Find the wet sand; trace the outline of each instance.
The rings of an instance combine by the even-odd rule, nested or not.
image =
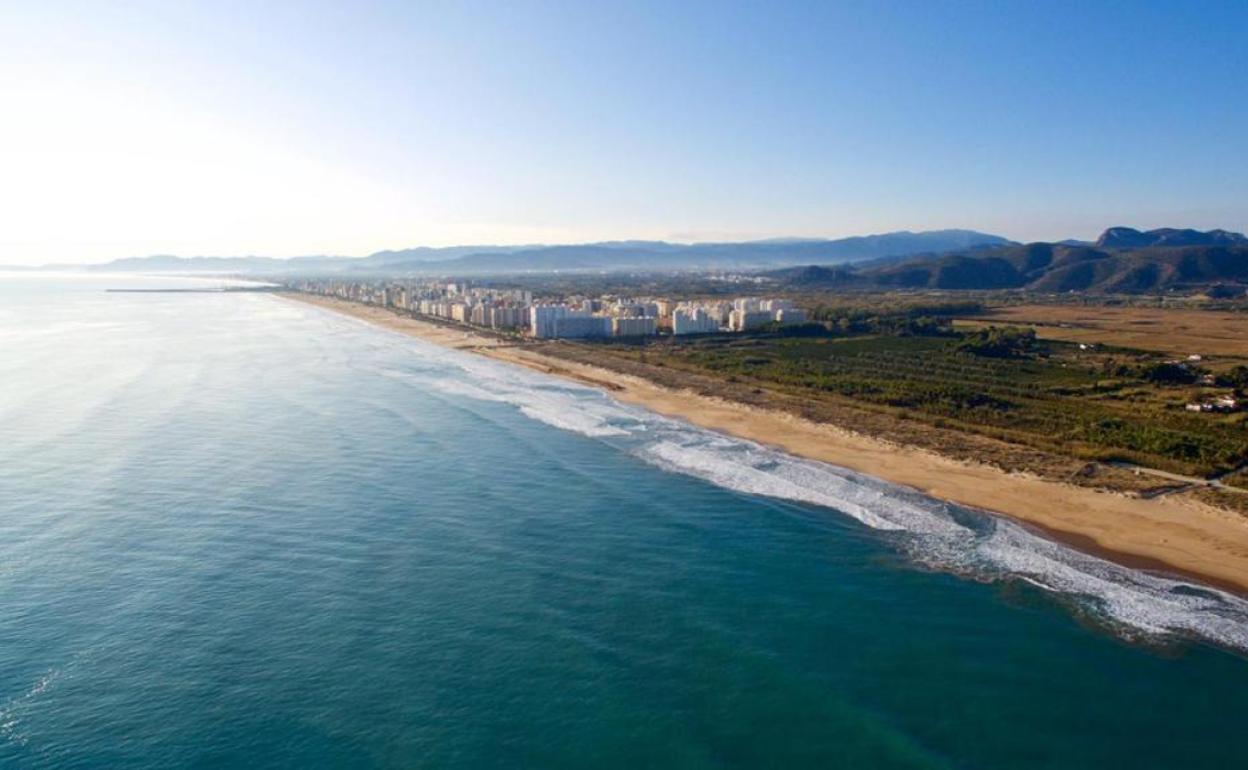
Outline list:
[[[1188,499],[1162,497],[1148,500],[1080,487],[948,458],[930,451],[903,446],[784,413],[662,387],[646,380],[542,354],[539,349],[519,345],[463,327],[445,326],[398,315],[384,309],[323,297],[290,294],[282,295],[448,347],[466,350],[603,388],[616,399],[703,427],[782,449],[790,453],[854,470],[889,482],[913,488],[933,497],[1001,514],[1040,529],[1055,539],[1133,567],[1182,575],[1248,595],[1248,517]]]

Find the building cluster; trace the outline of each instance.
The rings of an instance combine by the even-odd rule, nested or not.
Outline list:
[[[292,287],[300,291],[403,311],[416,315],[504,331],[526,329],[529,323],[529,309],[533,304],[532,291],[521,289],[499,289],[487,287],[474,287],[465,282],[450,282],[432,281],[399,283],[338,280],[308,280],[295,282]]]
[[[534,302],[530,290],[475,287],[465,282],[365,282],[341,280],[306,280],[292,284],[296,290],[374,305],[462,324],[532,335],[537,339],[631,337],[653,336],[665,332],[682,335],[754,330],[772,324],[788,325],[806,323],[806,313],[785,299],[741,298],[730,301],[678,302],[666,299],[607,297],[572,297],[560,302]]]
[[[1208,400],[1187,403],[1185,407],[1187,411],[1211,413],[1229,413],[1243,411],[1244,403],[1233,395],[1220,395]]]
[[[714,333],[721,331],[751,331],[771,324],[788,325],[801,324],[807,321],[806,313],[785,299],[766,299],[747,297],[726,302],[682,303],[674,308],[671,317],[671,327],[674,335]]]
[[[729,330],[734,331],[748,331],[774,322],[783,325],[793,325],[807,322],[805,312],[794,307],[790,301],[782,299],[741,298],[733,301],[733,309],[729,318]]]

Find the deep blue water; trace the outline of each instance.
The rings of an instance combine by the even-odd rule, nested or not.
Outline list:
[[[150,279],[0,278],[0,767],[746,767],[1219,768],[1248,766],[1248,665],[1243,601],[1075,555],[1004,522],[941,505],[912,493],[615,405],[601,393],[416,341],[275,297],[237,294],[105,294],[104,285],[165,285]]]

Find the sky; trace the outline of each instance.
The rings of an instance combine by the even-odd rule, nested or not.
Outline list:
[[[1093,237],[1108,225],[1248,228],[1248,2],[940,2],[524,2],[92,2],[0,0],[0,265],[95,262],[140,255],[355,255],[419,245],[575,242],[635,238],[693,241],[842,236],[907,229],[973,228],[1025,241]]]

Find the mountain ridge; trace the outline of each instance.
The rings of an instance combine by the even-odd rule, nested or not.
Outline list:
[[[1248,282],[1248,237],[1224,230],[1200,231],[1171,228],[1147,231],[1115,227],[1107,229],[1095,243],[1070,242],[1017,244],[918,257],[878,266],[850,266],[838,271],[799,268],[772,272],[767,275],[798,286],[829,288],[877,288],[969,290],[1016,289],[1051,292],[1135,293]]]
[[[278,274],[330,272],[352,275],[380,274],[545,272],[562,270],[763,268],[814,261],[826,264],[905,257],[920,254],[1015,243],[1000,236],[960,228],[919,232],[903,231],[835,239],[773,239],[757,241],[679,244],[662,241],[623,240],[578,244],[548,245],[420,247],[376,252],[364,257],[310,255],[285,259],[255,256],[233,257],[178,257],[170,255],[125,258],[87,268],[94,271],[203,271]]]

